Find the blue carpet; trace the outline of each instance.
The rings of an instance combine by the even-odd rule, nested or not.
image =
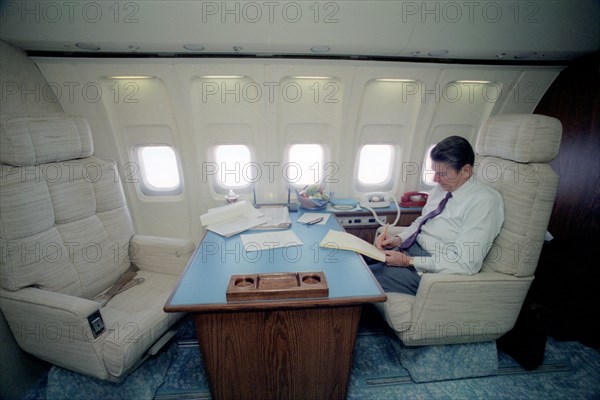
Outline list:
[[[386,334],[383,330],[361,327],[356,343],[353,365],[348,390],[348,399],[364,400],[415,399],[464,399],[483,398],[506,399],[600,399],[600,352],[576,342],[559,342],[549,338],[547,342],[544,364],[533,371],[527,371],[506,354],[498,350],[497,374],[492,376],[421,383],[415,383],[406,369],[402,367],[394,338]],[[25,397],[26,400],[78,399],[149,399],[163,400],[180,399],[210,399],[207,379],[204,373],[199,348],[194,339],[193,325],[189,323],[183,325],[176,338],[163,352],[145,363],[119,385],[90,378],[54,367]],[[431,370],[435,370],[438,366],[432,361]]]

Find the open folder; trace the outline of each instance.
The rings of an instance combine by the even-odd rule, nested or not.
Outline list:
[[[385,262],[385,253],[377,247],[358,237],[346,232],[333,230],[329,230],[326,235],[320,243],[320,247],[335,249],[348,250],[357,252],[379,261]]]

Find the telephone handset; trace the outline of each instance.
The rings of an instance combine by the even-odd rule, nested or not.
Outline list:
[[[360,202],[360,206],[364,208],[386,208],[390,206],[390,197],[388,193],[368,193],[363,195]]]
[[[402,197],[401,196],[400,206],[405,207],[423,207],[426,203],[428,197],[428,193],[424,192],[419,192],[415,191],[413,192],[408,192],[404,193]]]
[[[399,207],[397,207],[397,201],[393,194],[378,192],[370,193],[364,194],[361,198],[360,202],[360,206],[365,209],[370,211],[373,215],[375,219],[381,226],[385,226],[390,225],[394,226],[399,222],[401,212]],[[382,208],[386,208],[391,206],[392,202],[396,208],[396,218],[391,224],[387,223],[383,223],[377,215],[375,209]],[[384,217],[384,221],[386,220]]]

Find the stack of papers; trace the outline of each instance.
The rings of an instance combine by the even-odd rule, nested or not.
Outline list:
[[[271,207],[273,206],[263,206],[258,210],[264,215],[260,218],[266,222],[252,229],[261,230],[268,230],[285,229],[290,228],[292,222],[289,215],[289,211],[287,207],[283,206]]]
[[[229,237],[236,234],[256,227],[266,223],[268,221],[263,218],[263,214],[245,201],[242,200],[235,203],[220,207],[211,209],[200,217],[202,226],[206,226],[207,229],[225,237]]]
[[[291,227],[291,221],[287,207],[264,207],[257,210],[250,204],[243,200],[242,201],[211,209],[200,217],[202,226],[206,226],[207,229],[225,237],[229,237],[250,229],[259,230],[267,230],[286,229]]]

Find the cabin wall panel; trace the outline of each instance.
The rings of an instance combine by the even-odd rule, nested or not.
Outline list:
[[[600,53],[598,52],[574,63],[562,72],[543,97],[535,112],[555,117],[563,123],[563,133],[558,155],[550,164],[560,177],[556,200],[549,224],[549,231],[555,238],[543,248],[530,295],[532,303],[543,306],[550,315],[548,326],[552,335],[559,340],[578,340],[591,346],[600,347],[600,331],[597,324],[598,306],[600,302],[600,274],[597,260],[598,236],[600,220]]]
[[[179,154],[185,187],[183,194],[169,198],[151,198],[140,195],[135,183],[126,182],[125,191],[137,231],[143,234],[167,235],[198,240],[202,232],[198,217],[209,208],[224,204],[223,195],[214,191],[204,170],[212,158],[208,150],[218,143],[245,143],[251,147],[262,174],[256,185],[257,202],[287,202],[287,189],[284,177],[287,147],[292,143],[320,142],[326,147],[326,161],[336,165],[335,175],[328,175],[327,189],[342,197],[358,196],[354,183],[359,146],[370,141],[395,143],[401,151],[396,161],[399,170],[393,190],[398,195],[405,191],[421,189],[420,175],[426,149],[442,135],[460,132],[474,142],[479,126],[487,116],[505,112],[531,112],[533,106],[504,88],[515,88],[515,83],[530,82],[543,93],[561,67],[476,66],[335,60],[142,59],[61,59],[35,58],[45,78],[61,87],[73,88],[74,96],[60,96],[60,103],[67,113],[82,115],[90,119],[98,157],[116,160],[120,167],[132,165],[131,148],[137,144],[160,141],[172,145]],[[459,99],[444,99],[444,86],[461,79],[486,80],[498,83],[500,94],[491,101],[470,101],[471,93],[463,93]],[[114,80],[113,75],[139,76],[146,75],[153,78]],[[97,100],[93,95],[95,88],[100,88],[102,95]],[[242,198],[252,201],[253,193],[242,193]],[[162,135],[153,127],[165,126]],[[411,79],[404,83],[388,79]],[[126,175],[132,170],[121,170]]]
[[[297,143],[316,143],[322,145],[325,151],[325,157],[324,164],[317,167],[322,171],[328,162],[339,160],[339,149],[336,145],[336,138],[342,134],[341,127],[343,87],[341,81],[334,77],[312,78],[295,78],[295,76],[307,76],[305,75],[288,76],[279,81],[282,89],[277,102],[277,131],[279,138],[279,149],[275,149],[274,154],[270,156],[275,158],[282,153],[281,149],[287,150],[289,145]],[[271,188],[279,193],[283,189],[299,188],[297,182],[301,177],[297,175],[288,160],[284,159],[281,170],[282,175],[276,178],[281,184]],[[269,163],[276,160],[268,158]]]
[[[132,153],[136,145],[149,145],[164,144],[172,146],[178,153],[183,147],[180,133],[175,122],[172,101],[173,97],[163,82],[158,76],[150,79],[104,79],[103,85],[112,95],[105,104],[108,112],[118,123],[116,137],[122,152],[127,158],[120,163],[121,179],[126,191],[130,193],[129,200],[130,210],[138,229],[149,234],[176,237],[186,237],[191,233],[187,231],[181,232],[180,227],[185,225],[189,215],[181,210],[188,209],[189,197],[185,195],[177,196],[170,196],[165,200],[143,195],[140,189],[141,170]],[[163,202],[169,203],[172,207],[164,207]],[[155,229],[161,227],[160,232]],[[164,76],[164,72],[158,75]]]
[[[0,40],[0,65],[1,73],[0,77],[2,92],[0,99],[0,108],[2,116],[42,113],[58,113],[63,111],[58,98],[54,94],[53,90],[41,73],[22,51]]]
[[[549,87],[563,69],[563,67],[539,67],[533,70],[523,69],[518,71],[513,80],[507,80],[503,87],[502,93],[498,100],[496,109],[493,114],[533,113]]]
[[[162,77],[173,73],[168,65],[149,66],[118,62],[111,64],[80,64],[68,63],[64,66],[49,59],[47,77],[50,82],[55,82],[55,86],[71,88],[72,94],[61,96],[61,103],[67,113],[86,116],[90,121],[95,147],[95,154],[102,159],[115,160],[137,232],[147,234],[189,238],[192,233],[189,228],[189,196],[185,191],[181,196],[158,199],[143,196],[139,190],[140,169],[133,157],[132,152],[134,146],[140,144],[171,144],[178,153],[186,145],[182,141],[183,136],[179,131],[172,102],[173,98]],[[153,125],[167,127],[162,131],[170,134],[158,134],[156,129],[151,129]],[[139,79],[134,77],[142,75],[153,77],[150,79]],[[125,79],[116,79],[112,76],[131,76]],[[126,73],[134,69],[135,73]],[[182,163],[182,169],[188,167]],[[173,208],[174,203],[179,205]]]
[[[265,80],[276,85],[275,96],[266,102],[266,111],[270,130],[267,134],[270,146],[269,162],[280,163],[275,171],[274,182],[260,182],[256,189],[260,200],[269,201],[273,198],[277,201],[287,201],[288,189],[297,188],[296,177],[292,175],[293,167],[287,164],[286,151],[292,143],[317,143],[322,145],[325,151],[324,165],[320,166],[325,175],[327,190],[335,192],[338,196],[344,191],[351,173],[341,162],[344,153],[350,145],[351,136],[347,132],[348,105],[353,94],[350,85],[353,80],[355,65],[337,62],[329,63],[316,63],[304,60],[298,61],[282,60],[265,65]],[[258,189],[262,185],[262,193]],[[296,198],[292,193],[291,198]]]

